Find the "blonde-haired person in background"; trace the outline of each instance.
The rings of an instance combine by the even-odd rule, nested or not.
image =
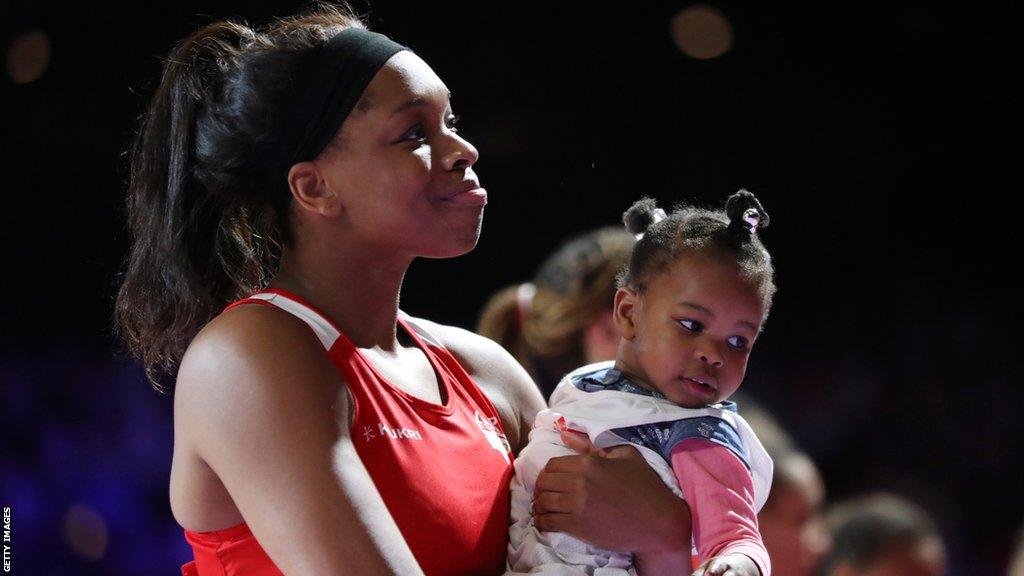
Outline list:
[[[581,365],[614,358],[618,344],[618,335],[612,322],[612,302],[616,288],[616,277],[626,263],[635,241],[633,236],[620,227],[605,227],[573,237],[564,243],[541,264],[533,281],[507,287],[494,294],[484,307],[478,323],[477,332],[499,343],[515,357],[530,373],[546,398],[565,374]]]

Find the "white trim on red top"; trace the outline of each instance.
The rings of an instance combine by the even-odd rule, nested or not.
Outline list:
[[[403,311],[399,310],[397,315],[401,318],[416,332],[419,337],[427,343],[435,347],[444,348],[443,344],[432,334],[423,327],[419,325],[414,318]]]
[[[324,317],[307,306],[279,293],[271,292],[261,292],[254,295],[250,298],[263,300],[295,316],[307,324],[314,332],[326,350],[330,350],[340,336],[339,331]]]

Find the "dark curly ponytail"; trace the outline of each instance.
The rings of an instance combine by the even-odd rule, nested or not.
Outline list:
[[[262,31],[229,20],[207,25],[179,43],[165,61],[161,81],[142,120],[132,148],[127,206],[131,249],[116,304],[116,328],[132,353],[144,363],[149,381],[161,390],[160,376],[173,370],[187,345],[202,326],[231,301],[264,287],[278,266],[282,246],[292,239],[287,212],[291,197],[286,182],[274,182],[253,157],[258,143],[272,133],[289,97],[293,77],[315,48],[340,29],[365,26],[346,8],[321,3],[308,12],[275,22]]]

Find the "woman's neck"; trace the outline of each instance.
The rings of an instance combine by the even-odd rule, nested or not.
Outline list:
[[[362,253],[356,250],[334,250],[329,253],[298,246],[284,250],[279,271],[268,286],[287,290],[309,301],[329,316],[357,347],[364,348],[378,347],[390,351],[397,347],[396,322],[401,285],[411,258],[384,258],[377,254]]]

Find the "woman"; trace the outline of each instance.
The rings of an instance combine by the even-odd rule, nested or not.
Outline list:
[[[305,575],[499,573],[503,568],[511,456],[525,440],[525,427],[543,403],[528,375],[498,346],[467,332],[400,315],[397,303],[404,271],[415,257],[457,257],[476,246],[486,196],[473,169],[478,152],[456,132],[447,88],[421,59],[385,37],[369,32],[345,10],[321,6],[258,31],[228,21],[208,25],[179,44],[169,58],[134,147],[128,206],[133,246],[117,305],[119,328],[156,385],[161,372],[174,371],[175,448],[171,480],[171,506],[197,556],[185,574]],[[686,511],[630,453],[606,459],[583,456],[562,462],[551,474],[538,522],[638,551],[646,573],[665,573],[682,556],[688,525]],[[596,529],[609,513],[621,517],[615,534]],[[589,508],[588,499],[595,491],[614,503]]]

